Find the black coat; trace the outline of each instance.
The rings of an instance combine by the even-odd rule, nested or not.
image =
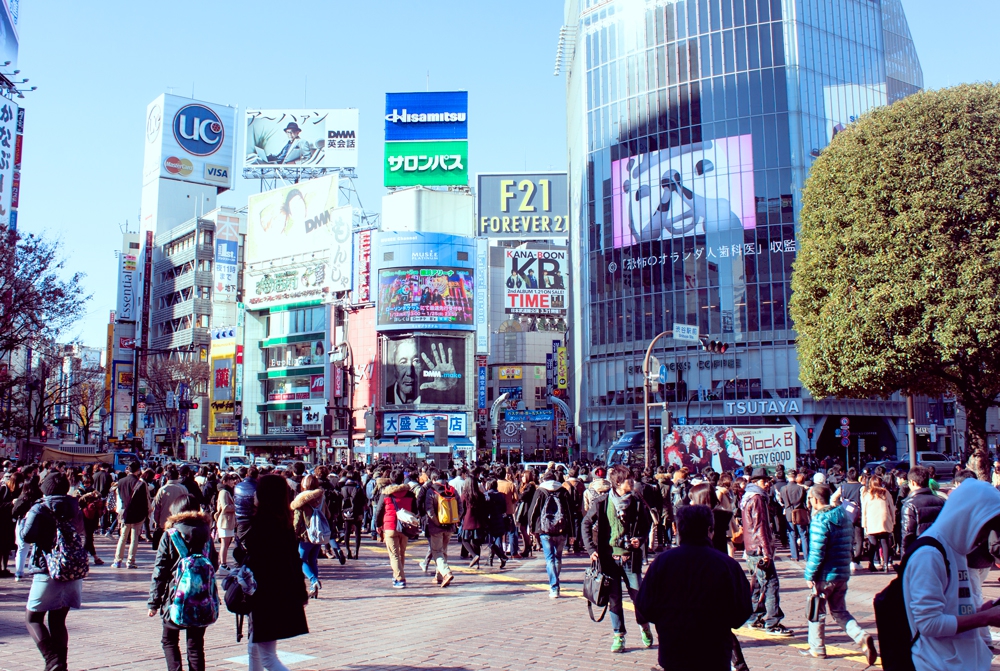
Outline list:
[[[661,666],[672,671],[728,671],[731,667],[732,629],[742,626],[752,613],[750,586],[743,569],[735,560],[705,544],[682,544],[678,547],[660,553],[650,566],[639,589],[636,607],[657,629],[659,641],[658,659]]]
[[[598,553],[600,562],[603,567],[610,567],[615,563],[611,535],[611,528],[607,506],[611,505],[609,494],[605,493],[593,501],[583,520],[581,534],[585,549],[588,554]],[[652,521],[649,509],[643,500],[634,494],[630,500],[623,519],[626,533],[629,538],[639,538],[642,542],[639,548],[631,551],[631,570],[638,574],[642,566],[645,547]]]
[[[929,488],[921,488],[912,491],[908,497],[903,501],[901,516],[901,541],[903,554],[905,554],[910,544],[933,524],[945,504],[945,500],[933,494]]]
[[[246,550],[245,564],[251,569],[258,586],[253,598],[253,608],[250,618],[250,641],[255,642],[267,642],[294,637],[309,633],[304,609],[308,597],[303,577],[297,539],[290,525],[286,526],[274,520],[255,517],[251,522],[249,530],[243,540]]]
[[[218,554],[213,543],[210,542],[211,534],[211,522],[209,517],[204,513],[184,512],[169,518],[166,525],[168,532],[162,534],[157,551],[152,574],[147,606],[149,610],[159,610],[164,621],[168,621],[169,611],[168,606],[173,597],[171,591],[174,586],[175,571],[181,557],[169,536],[169,529],[174,528],[180,533],[189,552],[193,554],[202,553],[207,542],[209,546],[209,559],[213,566],[218,569]]]
[[[340,493],[343,503],[343,516],[348,519],[348,513],[350,510],[350,518],[359,520],[363,518],[367,500],[364,488],[359,485],[356,481],[349,479],[343,483],[340,489]]]

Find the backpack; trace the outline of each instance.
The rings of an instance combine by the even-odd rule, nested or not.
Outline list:
[[[49,576],[53,580],[60,582],[67,582],[85,578],[89,572],[89,557],[87,552],[83,547],[79,534],[69,520],[57,521],[55,542],[50,552],[44,553],[44,557]]]
[[[219,612],[219,598],[214,569],[207,557],[210,551],[209,540],[202,553],[191,553],[180,533],[175,529],[168,529],[167,533],[180,558],[176,567],[172,594],[169,600],[168,614],[170,622],[182,628],[207,627],[217,620]]]
[[[547,493],[539,520],[539,533],[544,535],[555,536],[566,535],[568,524],[566,511],[564,508],[564,499],[558,491]]]
[[[89,520],[98,520],[103,516],[106,510],[106,504],[105,500],[99,497],[95,497],[88,502],[83,508],[82,512],[84,517]]]
[[[324,545],[330,541],[331,535],[331,529],[327,519],[320,509],[316,508],[312,512],[306,531],[306,535],[310,543]]]
[[[459,508],[454,489],[450,487],[446,487],[443,491],[439,492],[435,490],[437,501],[437,524],[441,526],[456,524],[459,520]]]
[[[842,500],[841,505],[847,515],[853,526],[857,526],[861,515],[861,509],[860,505],[851,499],[846,498]]]
[[[395,531],[405,534],[409,540],[415,540],[421,534],[420,519],[406,508],[399,507],[393,496],[386,496],[386,502],[391,501],[395,510],[396,518],[396,527]]]
[[[950,579],[950,564],[944,547],[936,538],[924,536],[916,539],[903,557],[896,577],[880,592],[874,598],[873,602],[882,667],[886,671],[914,671],[915,667],[912,660],[912,647],[919,637],[919,632],[914,636],[911,632],[906,611],[903,588],[904,573],[909,560],[915,551],[921,547],[934,547],[942,554]]]

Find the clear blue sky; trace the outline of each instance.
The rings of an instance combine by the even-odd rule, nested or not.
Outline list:
[[[86,272],[86,287],[93,295],[88,316],[66,339],[79,336],[86,344],[103,346],[108,312],[114,308],[117,270],[113,251],[120,245],[119,224],[137,226],[146,104],[168,90],[214,102],[253,107],[357,107],[361,111],[359,189],[365,209],[380,210],[384,92],[426,89],[428,72],[431,89],[470,91],[470,171],[566,168],[564,78],[551,75],[564,8],[559,0],[511,0],[505,3],[432,0],[420,2],[319,0],[287,4],[255,0],[146,2],[112,0],[96,3],[62,0],[21,0],[19,68],[40,90],[28,94],[19,227],[62,237],[68,269]],[[995,32],[1000,20],[998,0],[968,0],[944,6],[939,0],[902,0],[929,88],[1000,78]],[[222,197],[221,204],[239,206],[260,187],[258,183],[240,180],[235,191]]]

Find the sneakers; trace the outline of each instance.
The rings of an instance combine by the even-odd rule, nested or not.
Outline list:
[[[427,575],[427,568],[428,566],[426,561],[422,559],[418,561],[418,566],[423,574]]]
[[[810,649],[800,649],[799,652],[801,655],[819,659],[824,659],[828,656],[824,653],[817,652]]]
[[[855,562],[851,562],[850,566],[851,574],[855,574],[860,568],[859,564]]]
[[[783,625],[779,623],[771,627],[766,627],[765,629],[766,633],[774,636],[785,637],[790,637],[794,635],[792,631],[788,629]]]
[[[112,568],[119,569],[123,567],[123,562],[119,560],[116,560],[111,563]]]
[[[396,589],[404,589],[406,585],[404,581],[393,581],[393,583],[392,587]]]
[[[866,634],[863,639],[861,645],[862,652],[865,654],[866,660],[869,666],[874,666],[878,657],[878,653],[876,649],[874,638],[870,634]]]
[[[449,574],[445,575],[441,581],[440,586],[443,588],[447,587],[453,580],[454,577],[452,573],[447,573]]]
[[[127,564],[127,568],[130,569],[138,569],[138,567],[136,563],[134,562],[130,562]]]
[[[623,653],[625,646],[625,636],[620,634],[614,634],[612,643],[611,648],[611,653]]]
[[[641,633],[641,639],[642,643],[645,648],[651,648],[653,644],[653,636],[650,627],[647,625],[642,628]]]
[[[555,599],[559,598],[559,589],[557,588],[550,588],[549,594],[549,598],[551,599]]]
[[[338,548],[336,551],[336,555],[338,560],[341,565],[345,565],[347,558],[343,550]]]
[[[759,617],[753,621],[749,626],[754,629],[765,629],[766,628],[764,617]]]

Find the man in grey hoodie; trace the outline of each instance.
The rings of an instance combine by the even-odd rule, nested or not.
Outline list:
[[[528,526],[532,533],[538,536],[545,556],[550,589],[549,598],[558,598],[560,594],[559,576],[561,569],[562,554],[571,529],[572,515],[569,493],[556,479],[555,473],[550,470],[545,473],[533,499],[529,513]]]

